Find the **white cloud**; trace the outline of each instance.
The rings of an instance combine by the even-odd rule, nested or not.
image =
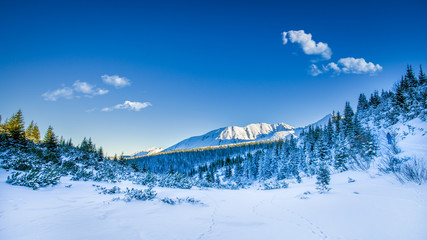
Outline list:
[[[115,109],[107,107],[106,107],[102,109],[101,110],[101,111],[106,112],[112,111]]]
[[[327,67],[324,67],[325,71],[327,71],[331,70],[337,73],[340,73],[341,71],[341,70],[337,64],[333,62],[330,63],[325,66]]]
[[[339,59],[337,63],[331,62],[325,66],[324,65],[321,71],[316,65],[312,64],[309,71],[311,75],[316,76],[322,73],[325,73],[331,71],[336,74],[342,73],[351,74],[373,74],[382,71],[383,67],[378,64],[375,64],[371,62],[366,62],[365,58],[358,58],[348,57]]]
[[[72,88],[68,87],[64,87],[53,91],[49,91],[41,95],[46,101],[55,101],[61,98],[70,99],[76,98],[80,98],[82,96],[77,94],[78,93],[83,93],[85,97],[92,97],[98,95],[104,95],[108,93],[109,91],[105,89],[101,89],[99,88],[95,89],[95,86],[92,85],[86,82],[82,82],[78,80],[73,83]]]
[[[104,82],[104,83],[112,85],[116,87],[117,88],[124,87],[130,85],[130,81],[126,78],[124,77],[120,77],[117,75],[111,75],[113,76],[106,75],[101,76],[101,77]]]
[[[104,95],[108,93],[109,91],[110,90],[101,89],[97,89],[97,92],[96,90],[95,95]]]
[[[283,32],[282,35],[283,44],[286,45],[288,41],[287,37],[286,39],[287,33],[288,32]]]
[[[322,73],[322,71],[314,64],[313,63],[310,67],[309,72],[312,76],[316,76]]]
[[[73,86],[76,91],[88,94],[91,94],[93,91],[93,86],[89,84],[86,82],[81,82],[78,80],[74,82]]]
[[[96,108],[90,108],[92,109],[88,109],[84,112],[90,113],[96,111]]]
[[[42,94],[42,97],[47,101],[55,101],[60,98],[72,99],[73,97],[73,89],[66,87],[59,89],[52,91],[45,92],[47,93]]]
[[[375,64],[371,62],[367,62],[362,58],[358,58],[348,57],[346,58],[342,58],[338,60],[338,64],[341,66],[341,70],[345,73],[365,74],[367,73],[372,74],[379,71],[382,71],[383,67],[378,64]]]
[[[97,95],[103,95],[108,93],[109,91],[105,89],[99,89],[101,88],[95,89],[94,90],[94,86],[86,82],[80,82],[78,79],[73,85],[75,91],[87,94],[86,96],[89,97]]]
[[[301,47],[305,54],[310,55],[321,55],[325,60],[329,60],[331,58],[332,52],[327,43],[320,42],[316,43],[313,39],[312,41],[312,36],[310,33],[306,33],[302,30],[296,31],[290,30],[290,31],[282,33],[283,39],[283,44],[287,44],[288,40],[292,43],[296,43],[300,44]]]
[[[118,104],[112,107],[106,107],[101,110],[102,111],[107,112],[112,111],[117,109],[118,110],[120,109],[132,111],[139,111],[150,106],[152,106],[150,102],[136,102],[126,101],[122,104]]]

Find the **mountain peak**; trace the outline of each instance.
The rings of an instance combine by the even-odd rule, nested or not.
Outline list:
[[[223,145],[232,144],[255,141],[263,141],[284,139],[294,134],[294,127],[284,123],[271,124],[265,123],[254,123],[243,127],[235,126],[230,126],[214,130],[203,135],[199,136],[191,137],[182,141],[177,144],[170,147],[164,151],[167,151],[196,148],[202,147]]]

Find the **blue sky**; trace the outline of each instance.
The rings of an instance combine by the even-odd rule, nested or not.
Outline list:
[[[377,89],[390,89],[404,72],[407,64],[427,66],[426,1],[418,1],[189,1],[177,3],[177,1],[90,1],[28,1],[0,1],[0,114],[5,119],[21,108],[27,123],[35,119],[43,134],[50,124],[58,136],[70,137],[78,144],[84,136],[90,137],[109,154],[131,153],[154,146],[167,147],[191,136],[200,135],[217,128],[230,125],[242,126],[258,122],[276,123],[283,122],[296,126],[303,126],[316,121],[334,110],[341,110],[348,99],[355,106],[359,92],[370,93]],[[313,72],[313,63],[319,72]]]

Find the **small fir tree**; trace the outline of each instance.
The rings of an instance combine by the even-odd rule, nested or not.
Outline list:
[[[330,191],[331,188],[328,187],[330,182],[330,173],[327,167],[323,164],[322,164],[318,172],[317,177],[317,183],[316,181],[317,186],[316,189],[321,193],[325,193],[329,191]]]
[[[24,142],[25,140],[25,132],[23,115],[21,110],[17,110],[19,111],[11,117],[11,119],[6,122],[4,127],[6,132],[10,135],[11,138],[15,140],[20,142]]]
[[[37,124],[34,124],[34,127],[33,127],[31,135],[33,142],[38,143],[40,143],[40,132],[38,127]]]
[[[49,126],[44,138],[44,143],[47,148],[52,151],[55,151],[57,147],[57,138],[54,133],[53,130],[52,126]]]

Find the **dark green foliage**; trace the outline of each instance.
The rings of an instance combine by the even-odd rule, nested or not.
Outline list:
[[[203,205],[203,204],[200,200],[196,200],[196,199],[190,197],[184,198],[179,198],[173,199],[166,197],[161,199],[162,202],[170,205],[183,204],[181,203],[198,204]]]
[[[161,187],[175,188],[186,189],[190,189],[192,186],[191,182],[185,177],[178,173],[171,173],[173,174],[168,174],[161,177],[160,178],[158,182],[158,185]]]
[[[354,114],[353,110],[351,107],[349,102],[346,102],[344,112],[344,119],[342,120],[344,131],[344,135],[346,136],[350,136],[352,133],[354,129],[354,118],[353,120]]]
[[[94,171],[88,171],[82,168],[79,168],[75,174],[71,179],[71,180],[76,181],[80,181],[80,180],[84,181],[88,181],[92,179],[94,175],[93,172]]]
[[[371,94],[369,102],[369,106],[372,106],[373,108],[377,108],[380,103],[381,103],[381,99],[378,93],[378,91],[374,91],[374,92],[375,93]],[[367,109],[367,106],[363,109],[363,110]],[[359,108],[358,109],[359,111]]]
[[[55,151],[57,147],[58,143],[58,141],[56,135],[54,134],[52,126],[49,126],[44,138],[44,142],[43,142],[46,147],[51,151]]]
[[[25,135],[26,139],[31,141],[35,143],[39,143],[40,141],[40,134],[38,126],[33,122],[35,121],[31,121],[30,125],[28,127],[25,132]]]
[[[80,149],[81,150],[87,153],[92,153],[96,152],[96,148],[95,143],[94,145],[91,139],[92,138],[86,139],[86,136],[82,141],[82,142],[79,147]]]
[[[128,202],[134,199],[137,200],[147,201],[148,200],[153,200],[157,195],[157,193],[151,187],[149,188],[144,190],[134,189],[135,188],[129,189],[127,187],[124,200]]]
[[[18,110],[18,112],[12,116],[10,120],[7,120],[5,124],[4,123],[3,128],[7,135],[16,142],[21,144],[25,142],[25,132],[23,115],[21,110]]]
[[[316,181],[317,187],[316,189],[318,189],[320,193],[324,193],[329,191],[330,189],[328,186],[330,182],[330,173],[328,169],[325,165],[322,165],[319,170],[316,179],[317,177],[317,183]]]
[[[365,95],[365,94],[361,93],[363,94],[360,94],[357,107],[357,111],[362,111],[368,108],[369,106],[369,104]],[[371,99],[372,101],[372,96]]]
[[[42,169],[38,170],[33,169],[26,172],[14,172],[8,177],[6,182],[13,185],[25,186],[30,188],[37,189],[41,187],[45,187],[49,185],[56,185],[59,181],[61,177],[61,172],[57,165],[45,165]]]
[[[418,76],[419,82],[419,83],[421,86],[427,84],[427,80],[426,76],[423,71],[421,66],[420,65],[419,78]]]

